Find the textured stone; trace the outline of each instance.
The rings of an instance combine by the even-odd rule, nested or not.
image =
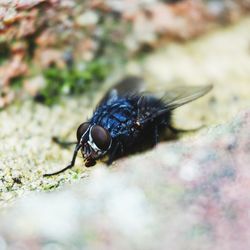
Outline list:
[[[250,155],[250,111],[239,114],[231,123],[205,130],[194,138],[190,138],[177,142],[163,143],[147,153],[118,161],[112,168],[97,167],[91,173],[91,177],[77,184],[67,185],[62,189],[52,193],[34,194],[20,200],[10,209],[1,215],[0,233],[12,250],[13,244],[19,244],[28,247],[27,242],[32,241],[35,246],[49,246],[52,242],[60,249],[77,249],[84,245],[88,249],[193,249],[206,250],[237,249],[246,250],[250,248],[250,221],[249,216],[250,202],[248,189],[250,181],[249,169]]]
[[[95,97],[84,95],[79,98],[65,100],[59,105],[50,108],[27,101],[21,106],[16,105],[0,112],[0,222],[0,249],[115,249],[122,249],[221,250],[248,250],[250,246],[249,210],[250,204],[248,188],[249,184],[250,140],[249,127],[250,123],[249,98],[250,88],[248,35],[249,18],[237,25],[211,34],[198,40],[182,45],[170,45],[165,49],[147,58],[141,69],[149,80],[154,79],[151,87],[166,87],[171,83],[201,84],[213,81],[214,89],[209,95],[178,110],[173,117],[179,127],[188,128],[206,124],[206,128],[195,134],[185,136],[181,140],[160,143],[155,148],[144,153],[118,160],[108,169],[102,163],[87,171],[79,156],[76,166],[71,170],[52,178],[43,178],[42,174],[60,169],[66,165],[72,156],[72,150],[60,148],[51,141],[52,136],[58,135],[64,138],[74,139],[77,126],[91,115],[95,103],[103,94],[103,90],[96,92]],[[46,190],[54,190],[54,192],[43,192]]]

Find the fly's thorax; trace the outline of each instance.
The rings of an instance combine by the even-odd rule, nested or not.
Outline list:
[[[114,102],[98,107],[94,113],[93,117],[91,118],[91,122],[97,124],[102,125],[100,126],[107,128],[112,134],[112,130],[115,129],[123,124],[127,124],[130,121],[134,119],[136,114],[136,110],[135,108],[128,99],[124,98],[119,98]]]

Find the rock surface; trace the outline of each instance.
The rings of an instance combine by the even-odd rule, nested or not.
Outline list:
[[[250,156],[250,111],[240,114],[229,124],[214,127],[191,139],[189,138],[178,142],[164,143],[158,146],[152,151],[123,160],[109,168],[98,167],[93,170],[89,179],[76,184],[66,185],[60,190],[54,192],[32,195],[21,199],[11,208],[1,215],[0,233],[2,238],[0,244],[8,245],[10,250],[20,245],[25,249],[76,249],[109,249],[193,249],[206,250],[237,249],[246,250],[250,248],[250,220],[249,216],[250,202],[248,186],[250,182],[249,168]]]
[[[28,101],[21,105],[12,106],[0,113],[0,221],[0,249],[151,249],[232,250],[237,249],[246,250],[250,248],[250,226],[249,216],[250,202],[248,193],[250,152],[250,111],[246,111],[249,107],[250,77],[249,34],[250,20],[246,19],[235,26],[212,33],[198,40],[181,45],[171,45],[147,59],[143,65],[132,63],[128,65],[128,72],[141,72],[152,83],[150,87],[166,87],[169,83],[204,84],[212,81],[215,89],[207,96],[178,110],[174,118],[178,127],[190,128],[205,124],[209,126],[196,134],[175,142],[165,142],[148,152],[119,160],[109,169],[100,164],[89,170],[84,169],[79,158],[75,168],[65,173],[52,178],[42,178],[42,174],[62,168],[71,158],[71,150],[61,148],[51,142],[51,137],[57,135],[71,139],[75,139],[75,130],[92,112],[94,104],[103,94],[103,90],[92,96],[86,96],[73,100],[68,99],[51,109]],[[54,190],[54,192],[41,192],[47,190]]]

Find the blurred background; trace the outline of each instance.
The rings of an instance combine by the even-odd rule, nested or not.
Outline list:
[[[11,249],[124,249],[221,250],[250,249],[250,199],[248,193],[250,178],[249,164],[250,156],[250,4],[249,0],[59,0],[0,0],[0,250]],[[87,170],[80,155],[74,168],[62,174],[44,179],[43,174],[61,169],[70,161],[73,149],[64,149],[52,142],[51,137],[58,136],[67,140],[75,140],[76,128],[91,116],[95,106],[110,86],[126,75],[137,75],[144,78],[149,90],[162,91],[172,86],[213,84],[213,90],[206,96],[177,110],[174,114],[175,127],[187,129],[203,126],[202,130],[184,136],[180,140],[160,143],[152,150],[118,160],[108,169],[102,162]]]

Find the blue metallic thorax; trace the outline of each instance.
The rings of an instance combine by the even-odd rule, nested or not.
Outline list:
[[[118,99],[111,103],[107,103],[100,106],[96,109],[90,121],[91,124],[97,124],[107,129],[109,132],[113,140],[114,138],[125,136],[130,136],[132,133],[131,129],[130,129],[136,120],[137,116],[137,111],[135,107],[129,99],[122,98],[118,98]]]

